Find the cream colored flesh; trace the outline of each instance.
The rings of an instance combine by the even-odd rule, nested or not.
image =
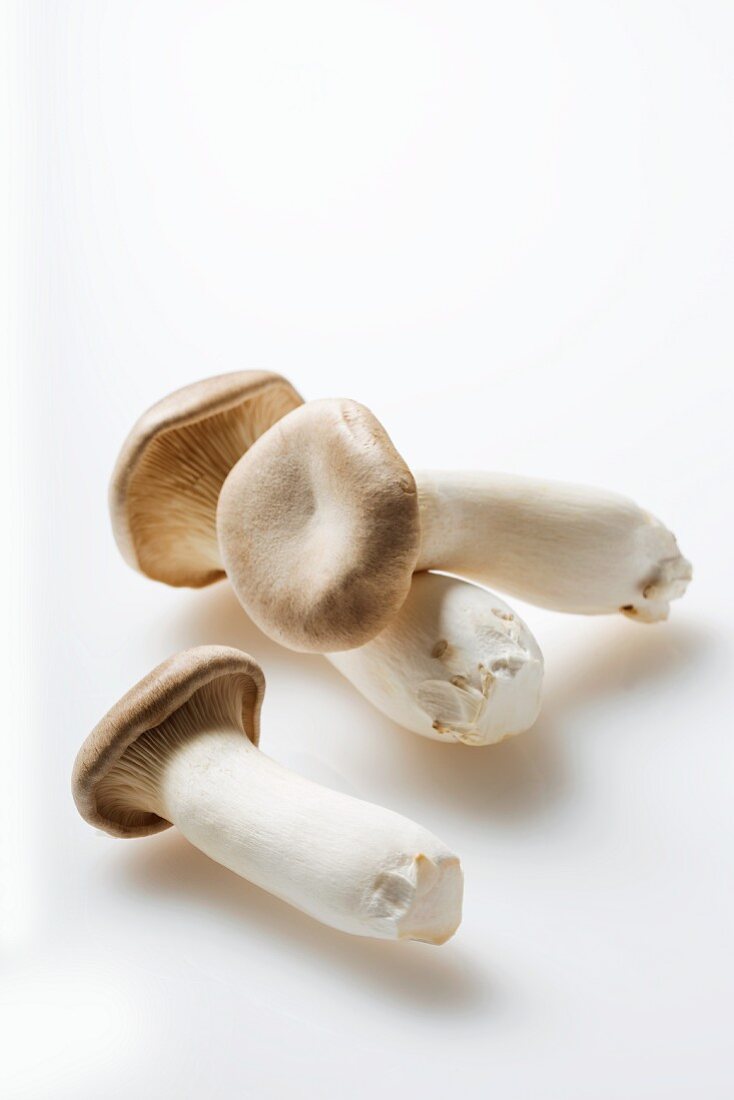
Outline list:
[[[108,798],[113,790],[174,824],[190,842],[220,864],[327,925],[351,934],[387,939],[415,939],[439,945],[449,938],[460,924],[463,880],[459,859],[426,829],[391,811],[317,785],[280,766],[257,749],[242,732],[216,729],[187,733],[171,747],[171,736],[147,736],[128,749],[107,790]]]
[[[415,474],[418,490],[422,538],[418,569],[442,569],[490,585],[519,599],[554,610],[590,615],[619,611],[648,623],[667,618],[670,600],[682,596],[691,577],[691,566],[680,553],[674,536],[654,517],[623,496],[595,488],[502,474],[422,471]]]
[[[364,696],[395,723],[422,735],[446,742],[460,742],[470,745],[488,745],[530,728],[539,712],[543,672],[542,652],[525,624],[498,596],[474,584],[439,574],[422,573],[414,575],[408,599],[387,628],[370,642],[357,649],[327,655],[328,659]]]

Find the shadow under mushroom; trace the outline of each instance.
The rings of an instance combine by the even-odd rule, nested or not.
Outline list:
[[[420,944],[380,942],[347,935],[325,927],[276,898],[211,861],[172,830],[151,838],[122,858],[123,885],[148,896],[185,900],[187,911],[197,907],[215,915],[215,920],[240,929],[244,940],[251,944],[251,931],[262,929],[270,942],[280,942],[287,946],[291,966],[312,965],[315,958],[329,971],[341,970],[352,984],[356,979],[372,998],[376,991],[389,999],[426,1014],[474,1014],[480,1006],[494,1001],[493,986],[474,961],[463,956],[459,944],[439,952]]]
[[[659,685],[693,673],[706,659],[712,641],[704,631],[679,620],[643,631],[619,618],[599,618],[597,636],[591,647],[585,634],[574,647],[565,638],[564,651],[548,661],[540,718],[531,730],[491,747],[479,748],[443,744],[416,736],[383,718],[322,656],[290,652],[268,638],[247,618],[229,585],[222,585],[196,593],[171,626],[170,649],[208,642],[232,645],[258,656],[266,670],[304,670],[334,701],[344,701],[356,715],[355,728],[368,724],[369,745],[362,744],[355,734],[354,751],[360,759],[360,774],[374,799],[393,802],[393,790],[418,787],[429,794],[432,801],[504,826],[546,813],[569,791],[570,780],[565,760],[569,748],[563,730],[574,715],[593,709],[646,684]]]

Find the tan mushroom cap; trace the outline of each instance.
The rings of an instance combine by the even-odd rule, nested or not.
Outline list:
[[[217,524],[222,562],[243,606],[264,633],[295,650],[332,652],[361,646],[384,628],[406,599],[419,550],[420,532],[416,487],[412,474],[378,421],[367,408],[349,399],[310,401],[291,412],[254,444],[229,474],[220,494]]]
[[[108,496],[114,536],[122,555],[130,565],[153,579],[175,586],[203,587],[223,577],[216,536],[216,511],[218,495],[227,474],[253,442],[281,417],[303,403],[300,396],[285,378],[270,372],[244,371],[204,379],[168,395],[141,416],[126,439],[115,466]]]
[[[122,697],[96,726],[82,745],[76,758],[72,778],[72,793],[80,814],[89,823],[115,836],[136,837],[152,834],[168,828],[170,823],[156,814],[142,811],[135,806],[128,807],[119,819],[103,810],[98,803],[97,788],[132,743],[142,735],[159,727],[176,712],[185,707],[201,689],[219,680],[228,679],[237,706],[233,719],[254,744],[258,745],[260,710],[265,688],[265,680],[262,670],[255,660],[239,650],[222,646],[200,646],[178,653],[160,664]]]

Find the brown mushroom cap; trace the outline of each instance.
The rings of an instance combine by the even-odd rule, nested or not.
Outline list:
[[[114,536],[126,562],[148,576],[174,586],[202,587],[223,577],[216,539],[216,511],[218,495],[227,474],[253,442],[278,419],[302,403],[302,398],[282,376],[268,372],[245,371],[217,376],[190,385],[167,396],[141,416],[126,439],[116,463],[110,486],[109,501]]]
[[[125,694],[111,709],[88,736],[77,755],[72,775],[72,793],[79,812],[89,823],[115,836],[132,837],[149,835],[168,828],[170,823],[157,815],[130,805],[118,816],[103,809],[97,797],[98,787],[129,747],[143,734],[154,731],[176,712],[180,711],[200,692],[216,682],[226,682],[226,706],[233,722],[257,746],[259,739],[259,715],[266,682],[261,669],[255,660],[239,650],[222,646],[200,646],[178,653],[159,665]]]
[[[228,475],[220,494],[217,523],[222,562],[243,606],[265,634],[295,650],[331,652],[361,646],[384,628],[406,599],[421,540],[415,480],[384,429],[368,409],[349,399],[312,401],[291,412],[253,445]]]

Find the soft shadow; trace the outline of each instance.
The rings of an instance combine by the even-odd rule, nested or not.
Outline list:
[[[375,774],[371,789],[379,790],[381,777],[388,776],[399,789],[405,786],[425,790],[435,800],[458,804],[473,816],[483,815],[495,818],[515,818],[542,811],[549,801],[561,793],[565,785],[560,740],[552,722],[543,711],[533,730],[490,748],[479,749],[460,745],[446,745],[419,736],[392,723],[362,697],[323,656],[288,651],[267,637],[250,621],[229,585],[224,583],[194,594],[182,613],[170,623],[170,651],[199,644],[227,644],[249,652],[262,664],[267,678],[268,670],[308,669],[308,674],[320,682],[326,698],[345,700],[355,715],[355,728],[364,729],[370,744],[366,768]]]
[[[121,863],[127,884],[141,894],[182,900],[190,910],[193,906],[215,914],[240,933],[250,949],[259,935],[271,942],[275,939],[296,964],[300,958],[312,968],[315,959],[319,969],[340,970],[351,984],[356,981],[373,996],[376,991],[425,1014],[474,1013],[478,1006],[493,999],[493,990],[474,960],[467,959],[456,942],[440,948],[417,943],[396,943],[355,937],[328,928],[210,860],[174,830],[139,843]]]
[[[268,638],[250,619],[238,601],[233,589],[226,581],[205,589],[190,593],[181,613],[167,625],[170,636],[171,652],[191,646],[211,644],[229,645],[251,654],[262,666],[267,679],[268,670],[276,667],[309,669],[310,675],[328,681],[335,675],[332,669],[320,655],[291,652]]]
[[[598,621],[599,630],[591,645],[586,634],[571,648],[567,640],[562,654],[552,653],[548,656],[541,713],[533,729],[490,748],[480,749],[427,742],[396,729],[397,759],[392,761],[405,782],[419,782],[439,800],[456,801],[472,814],[509,822],[542,813],[568,790],[571,782],[565,762],[571,723],[627,694],[670,689],[694,677],[709,661],[716,639],[700,627],[681,621],[655,625],[643,625],[612,618]]]
[[[552,652],[547,661],[542,710],[533,729],[485,750],[427,742],[394,728],[391,765],[404,783],[417,784],[430,791],[436,801],[456,802],[472,815],[509,823],[545,812],[568,791],[571,781],[565,761],[569,748],[569,726],[580,717],[634,692],[661,692],[695,676],[708,662],[716,640],[703,629],[681,621],[645,626],[618,619],[598,620],[599,631],[591,645],[586,634],[571,648],[567,641],[561,656]]]
[[[705,631],[680,620],[658,625],[640,625],[619,617],[598,618],[592,642],[586,630],[573,644],[566,633],[562,646],[547,654],[542,712],[533,729],[494,746],[483,748],[440,744],[395,726],[363,698],[322,656],[290,652],[267,638],[248,618],[229,585],[223,584],[195,595],[183,614],[171,625],[171,648],[207,643],[229,644],[253,653],[265,668],[304,668],[322,684],[326,698],[346,700],[369,741],[369,752],[357,741],[354,748],[364,759],[360,774],[376,792],[385,776],[390,778],[390,789],[419,788],[437,803],[456,807],[468,816],[510,824],[547,812],[568,791],[571,780],[566,762],[569,721],[578,715],[608,704],[611,699],[648,686],[651,691],[690,675],[707,660],[714,641]]]
[[[592,645],[587,644],[557,660],[547,672],[544,691],[544,711],[555,721],[579,711],[604,706],[610,699],[645,689],[659,691],[663,686],[675,684],[689,678],[708,663],[715,645],[715,637],[700,626],[678,620],[657,624],[635,624],[623,620],[604,620],[604,628]]]
[[[563,762],[563,745],[557,729],[547,716],[541,715],[534,727],[521,735],[508,738],[497,745],[478,748],[456,744],[446,745],[417,736],[391,724],[387,725],[388,743],[382,755],[387,756],[392,783],[397,787],[420,788],[435,803],[458,807],[462,815],[502,823],[542,813],[566,790],[567,777]]]

